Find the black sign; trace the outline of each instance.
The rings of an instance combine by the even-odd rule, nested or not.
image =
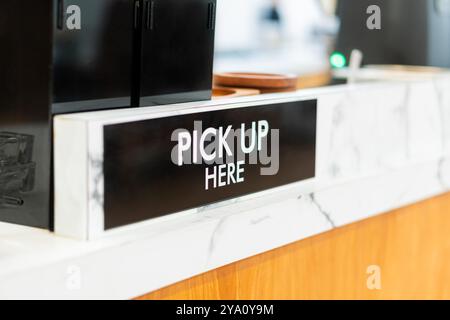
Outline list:
[[[109,229],[250,194],[315,177],[317,101],[311,100],[258,106],[192,114],[120,124],[109,125],[104,128],[105,229]]]

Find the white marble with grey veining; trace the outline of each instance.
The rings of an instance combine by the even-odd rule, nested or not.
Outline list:
[[[443,75],[429,79],[415,81],[371,83],[301,91],[292,94],[261,97],[255,99],[303,98],[307,99],[317,97],[319,101],[317,178],[311,180],[133,225],[104,233],[96,227],[102,224],[103,185],[101,167],[102,160],[100,127],[106,123],[114,123],[171,114],[180,114],[224,107],[231,102],[192,104],[140,110],[121,110],[62,116],[55,119],[56,202],[58,216],[78,225],[77,232],[93,239],[87,242],[74,240],[38,230],[4,224],[0,224],[0,298],[101,298],[124,299],[138,296],[224,265],[351,223],[450,191],[450,76]],[[77,222],[78,215],[85,215]]]

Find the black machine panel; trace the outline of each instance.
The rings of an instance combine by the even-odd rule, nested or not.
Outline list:
[[[54,0],[53,91],[53,113],[65,113],[75,111],[106,109],[121,107],[131,106],[134,17],[134,6],[132,0]]]
[[[139,105],[142,106],[204,100],[211,99],[213,64],[215,13],[216,0],[144,0],[141,5],[143,9],[142,38],[142,49],[140,95]]]

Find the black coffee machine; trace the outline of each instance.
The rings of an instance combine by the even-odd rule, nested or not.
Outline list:
[[[139,107],[211,99],[216,0],[42,0],[37,3],[32,0],[1,0],[0,5],[0,111],[0,221],[52,229],[51,168],[51,124],[53,115],[66,113],[130,107]]]

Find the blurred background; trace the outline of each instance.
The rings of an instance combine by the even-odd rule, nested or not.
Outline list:
[[[216,53],[215,72],[227,71],[308,74],[329,70],[330,66],[337,68],[346,66],[352,49],[360,49],[364,55],[363,64],[393,64],[450,67],[450,0],[223,0],[219,0],[216,39]],[[368,30],[366,23],[369,16],[366,9],[371,5],[378,5],[381,10],[381,30]]]

